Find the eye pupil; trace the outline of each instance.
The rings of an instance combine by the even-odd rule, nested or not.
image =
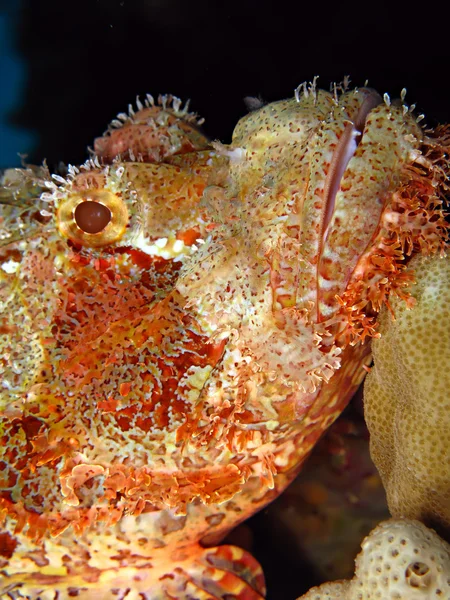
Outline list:
[[[108,225],[111,220],[112,216],[111,212],[107,206],[95,201],[85,201],[77,205],[74,212],[75,221],[79,228],[85,233],[94,234],[101,232]]]

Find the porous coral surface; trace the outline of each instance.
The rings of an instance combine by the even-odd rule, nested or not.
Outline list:
[[[373,341],[374,366],[366,379],[364,395],[366,420],[371,434],[371,454],[380,473],[386,490],[391,515],[418,519],[449,534],[450,530],[450,271],[450,258],[437,255],[430,257],[415,257],[407,268],[418,282],[409,289],[415,302],[411,309],[393,298],[391,314],[388,310],[382,309],[379,319],[381,337]]]
[[[312,589],[297,600],[447,600],[450,596],[450,545],[439,537],[435,532],[416,520],[389,520],[378,525],[362,543],[362,549],[356,560],[355,577],[350,581],[342,581],[327,583]]]

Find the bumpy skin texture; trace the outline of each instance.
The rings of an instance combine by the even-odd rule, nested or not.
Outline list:
[[[407,299],[403,262],[413,252],[433,253],[443,247],[447,229],[440,208],[445,150],[440,134],[425,136],[408,110],[366,89],[329,93],[304,85],[293,99],[272,103],[240,120],[230,146],[210,146],[193,115],[167,97],[121,116],[95,145],[93,157],[86,165],[50,179],[45,169],[20,170],[7,175],[2,194],[2,416],[1,509],[4,519],[1,591],[11,598],[95,598],[101,592],[104,598],[261,598],[265,592],[260,568],[246,552],[232,547],[203,548],[218,542],[228,530],[273,499],[291,481],[322,432],[336,419],[363,378],[370,350],[367,338],[376,334],[375,313],[395,293]]]
[[[450,598],[450,545],[439,537],[436,533],[418,521],[403,519],[392,520],[379,524],[362,543],[362,550],[356,559],[355,576],[351,581],[340,581],[329,583],[314,588],[297,600],[435,600]]]
[[[411,294],[416,301],[412,310],[407,310],[404,304],[395,300],[391,303],[396,320],[384,309],[379,316],[381,339],[373,340],[374,367],[365,382],[365,416],[371,435],[371,455],[381,475],[386,491],[391,515],[418,519],[450,534],[450,368],[449,359],[450,335],[450,257],[415,257],[409,265],[418,283],[411,287]]]

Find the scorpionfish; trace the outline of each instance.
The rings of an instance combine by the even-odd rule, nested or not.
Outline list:
[[[1,386],[0,596],[11,599],[60,600],[71,598],[125,600],[224,599],[254,600],[266,597],[262,568],[247,551],[221,542],[227,532],[276,497],[288,485],[323,432],[338,417],[361,382],[370,359],[370,338],[377,335],[376,314],[393,294],[412,304],[407,288],[413,276],[403,271],[411,254],[443,252],[447,236],[443,202],[447,167],[445,130],[423,131],[409,108],[367,88],[349,90],[342,84],[329,92],[316,89],[315,83],[298,87],[293,98],[261,106],[238,121],[230,145],[210,141],[200,129],[201,121],[172,96],[148,97],[115,119],[101,138],[96,139],[88,162],[50,176],[45,165],[5,171],[0,194]]]

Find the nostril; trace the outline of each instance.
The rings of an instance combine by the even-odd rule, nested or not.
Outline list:
[[[112,216],[111,211],[104,205],[95,201],[85,201],[77,205],[74,212],[74,218],[76,223],[81,230],[86,233],[93,234],[99,233],[104,230],[111,220]]]

